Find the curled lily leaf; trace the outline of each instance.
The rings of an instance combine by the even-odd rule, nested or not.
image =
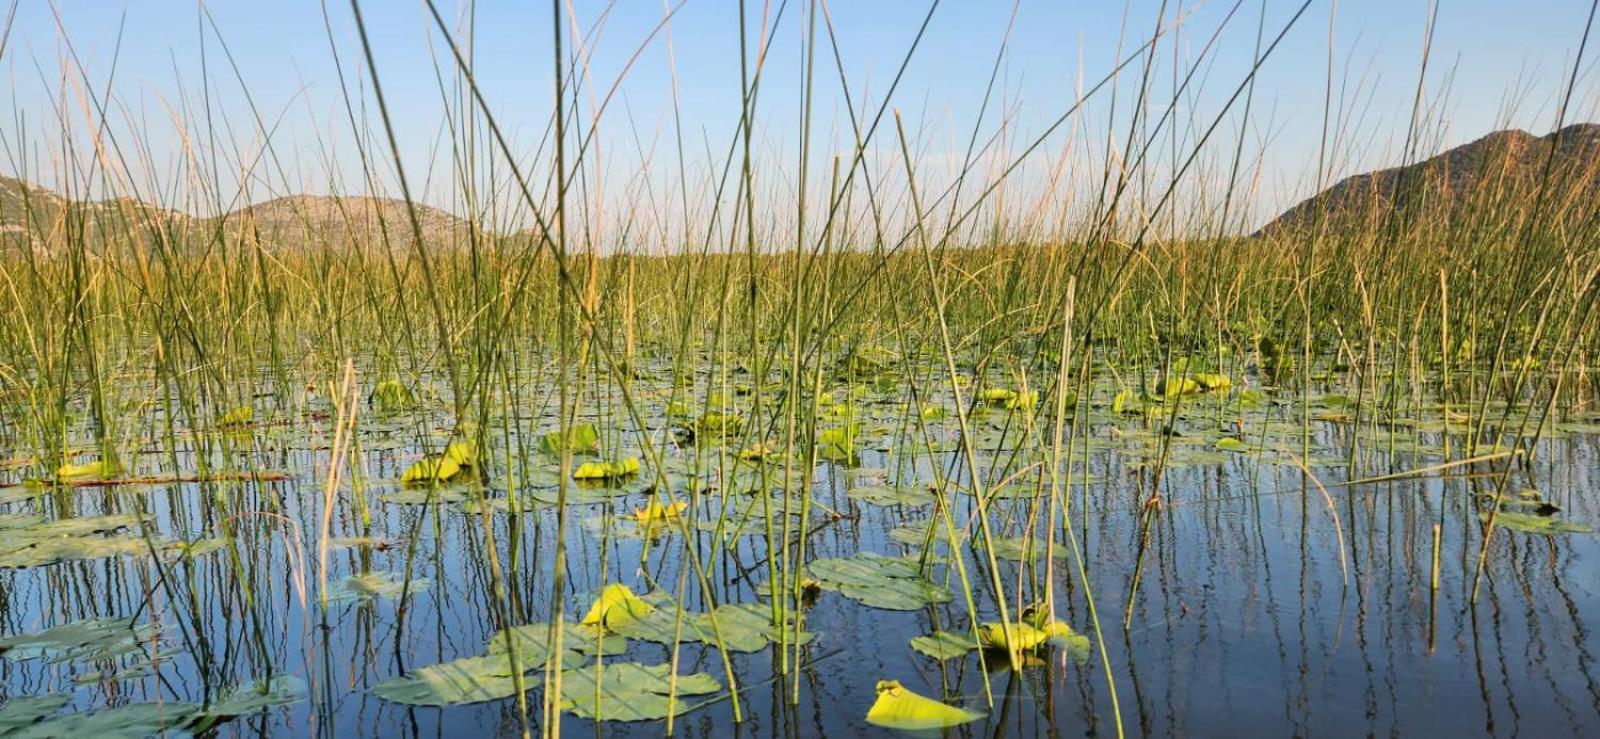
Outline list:
[[[986,714],[946,704],[918,694],[906,688],[897,680],[878,681],[876,689],[877,698],[865,717],[868,722],[882,727],[914,731],[946,728],[972,722],[983,718]]]
[[[628,586],[618,583],[613,583],[602,590],[600,595],[583,618],[581,623],[587,626],[598,626],[611,630],[626,627],[651,613],[655,608],[649,603],[640,598]]]

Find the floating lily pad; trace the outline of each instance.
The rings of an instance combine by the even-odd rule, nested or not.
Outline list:
[[[389,678],[378,683],[372,689],[373,694],[387,701],[411,705],[438,706],[478,703],[506,698],[516,694],[520,683],[523,690],[528,688],[529,679],[513,672],[509,653],[485,656],[471,657],[420,667],[403,676]],[[519,664],[524,674],[542,668],[544,661],[524,658]]]
[[[853,556],[816,560],[809,565],[809,571],[825,588],[835,590],[848,597],[873,607],[891,610],[916,610],[926,605],[951,601],[952,595],[949,589],[929,581],[921,575],[916,559],[909,558],[887,557],[863,551]]]
[[[620,636],[607,634],[595,627],[578,624],[563,624],[562,637],[563,648],[562,665],[570,667],[579,666],[591,656],[622,654],[627,648],[626,640]],[[491,637],[488,651],[490,655],[503,655],[514,645],[519,651],[519,656],[525,664],[543,665],[548,661],[550,628],[549,623],[533,623],[501,630]]]
[[[938,660],[946,660],[964,656],[979,645],[971,635],[945,631],[936,631],[932,634],[914,637],[910,641],[911,647],[921,653]]]
[[[201,715],[201,706],[177,702],[151,702],[131,704],[117,707],[66,714],[28,724],[5,735],[9,739],[38,739],[65,737],[93,737],[97,739],[144,739],[144,737],[164,735],[168,730],[185,726]]]
[[[135,514],[116,514],[101,516],[62,519],[6,529],[4,538],[0,542],[0,569],[36,567],[64,562],[149,553],[149,543],[138,535],[114,533],[124,529],[137,527],[143,519]]]
[[[115,618],[92,618],[61,625],[30,634],[0,638],[0,653],[7,659],[15,661],[43,658],[53,662],[84,661],[104,661],[139,652],[148,644],[156,639],[161,627],[149,622],[135,626],[131,619]]]
[[[240,685],[220,700],[212,704],[207,712],[215,716],[239,716],[258,712],[269,708],[293,704],[305,699],[309,687],[303,679],[290,675],[277,675]]]
[[[36,696],[19,696],[8,699],[0,708],[0,736],[11,736],[13,732],[43,719],[55,713],[71,701],[72,695],[65,693]]]
[[[934,502],[934,496],[925,488],[902,486],[877,485],[856,487],[849,492],[849,497],[872,505],[887,506],[899,505],[910,506],[924,506]]]
[[[561,708],[581,718],[620,721],[659,720],[697,708],[706,701],[692,698],[718,692],[722,687],[715,678],[703,672],[672,677],[670,665],[647,665],[630,662],[597,664],[562,672]]]

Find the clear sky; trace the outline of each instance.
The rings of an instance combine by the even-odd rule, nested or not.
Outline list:
[[[75,118],[72,145],[90,149],[83,79],[99,97],[109,87],[115,110],[109,128],[125,147],[137,178],[181,184],[183,167],[216,136],[223,154],[207,165],[235,173],[247,169],[261,139],[241,91],[245,88],[271,128],[275,168],[255,167],[248,200],[289,192],[364,191],[335,64],[335,52],[353,89],[366,71],[348,0],[214,0],[204,3],[216,28],[203,21],[196,0],[20,0],[0,67],[11,93],[0,100],[0,171],[52,184],[59,176],[63,137],[51,111],[63,102]],[[1429,7],[1425,0],[1314,0],[1259,75],[1247,128],[1237,102],[1209,146],[1229,155],[1242,136],[1247,157],[1262,159],[1254,205],[1265,212],[1305,196],[1314,185],[1331,30],[1337,92],[1348,112],[1334,174],[1347,174],[1397,161],[1411,115]],[[1156,29],[1161,1],[1021,0],[1008,41],[1012,1],[945,0],[939,6],[892,102],[904,112],[925,162],[960,162],[998,51],[1007,44],[999,81],[1012,149],[1020,149],[1072,103],[1080,85],[1092,84]],[[1589,12],[1587,0],[1441,0],[1425,86],[1430,108],[1430,149],[1467,142],[1503,125],[1548,132]],[[600,156],[618,194],[638,169],[663,184],[676,178],[668,33],[652,34],[666,11],[660,0],[566,3],[589,39],[585,115],[590,114],[636,51],[643,49],[600,121]],[[362,3],[410,179],[428,201],[449,203],[442,166],[450,157],[437,69],[450,70],[441,42],[420,0],[367,0]],[[1182,148],[1192,143],[1246,77],[1263,14],[1269,40],[1299,7],[1299,0],[1260,0],[1226,1],[1168,0],[1164,17],[1184,20],[1158,49],[1151,78],[1154,100],[1170,99],[1175,58],[1180,71],[1205,54],[1199,75],[1177,108]],[[476,74],[493,111],[523,157],[533,156],[551,115],[551,7],[527,0],[478,0],[475,9]],[[687,160],[700,169],[722,156],[738,122],[740,101],[738,4],[732,0],[685,0],[669,21]],[[853,97],[878,104],[929,6],[925,0],[833,0],[827,4]],[[757,110],[760,158],[791,180],[797,170],[802,36],[810,0],[790,0],[774,35]],[[844,149],[848,122],[826,37],[820,39],[812,130],[817,161]],[[1073,130],[1103,155],[1112,108],[1102,95]],[[1572,119],[1593,119],[1599,38],[1587,51]],[[1120,100],[1129,101],[1141,75],[1136,65],[1121,77]],[[439,0],[446,19],[459,25],[466,0]],[[749,1],[749,27],[779,6]],[[997,130],[999,118],[993,106],[981,126],[985,137]],[[202,82],[208,76],[212,114],[207,127]],[[373,104],[365,85],[352,93]]]

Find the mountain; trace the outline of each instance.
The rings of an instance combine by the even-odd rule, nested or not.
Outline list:
[[[1590,218],[1600,197],[1600,124],[1575,124],[1539,138],[1522,130],[1498,131],[1425,160],[1409,165],[1352,176],[1291,208],[1260,229],[1256,236],[1273,236],[1308,232],[1317,222],[1336,230],[1379,228],[1390,215],[1409,216],[1437,223],[1442,219],[1452,222],[1471,217],[1524,218],[1530,216],[1542,183],[1548,182],[1543,195],[1543,214],[1546,219]]]
[[[403,248],[410,244],[412,232],[407,208],[404,200],[356,196],[285,196],[248,206],[219,217],[201,218],[127,198],[98,201],[71,201],[50,190],[14,178],[0,177],[0,238],[32,233],[43,243],[57,244],[67,225],[66,214],[79,215],[90,236],[103,229],[124,232],[149,225],[151,218],[163,219],[171,230],[198,238],[220,227],[230,234],[257,233],[264,244],[274,248],[379,245],[385,228],[392,245]],[[431,244],[447,243],[468,233],[468,222],[445,211],[418,203],[415,208],[424,241]]]
[[[265,244],[282,248],[309,246],[349,247],[381,244],[385,231],[392,246],[403,247],[411,243],[412,228],[406,202],[398,199],[355,196],[318,196],[300,195],[282,197],[246,207],[222,217],[224,227],[230,229],[242,228],[254,230]],[[445,244],[468,233],[468,222],[443,210],[420,204],[414,205],[424,243]],[[208,225],[216,226],[214,218]]]

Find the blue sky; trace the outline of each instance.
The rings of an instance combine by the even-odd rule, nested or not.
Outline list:
[[[0,171],[51,183],[60,173],[61,136],[50,111],[64,98],[75,119],[73,145],[92,151],[78,78],[63,79],[68,39],[97,94],[109,84],[117,108],[111,126],[127,148],[135,130],[150,152],[129,165],[142,179],[182,183],[182,167],[214,132],[232,153],[256,151],[260,141],[218,37],[225,43],[255,104],[277,127],[271,143],[282,172],[257,171],[246,199],[257,200],[285,191],[363,191],[334,64],[334,48],[352,85],[364,71],[348,1],[329,0],[333,45],[324,26],[322,4],[313,0],[206,2],[217,29],[203,27],[195,0],[21,0],[0,68],[12,93],[0,100]],[[1330,29],[1341,97],[1354,109],[1334,169],[1345,175],[1397,160],[1412,107],[1428,7],[1424,0],[1315,0],[1260,74],[1244,148],[1263,162],[1253,201],[1267,211],[1306,195],[1314,183]],[[1463,143],[1504,124],[1546,133],[1579,42],[1589,3],[1576,0],[1445,0],[1440,8],[1426,84],[1438,146]],[[1153,32],[1160,1],[1022,0],[1000,75],[1012,141],[1024,144],[1072,103],[1080,79],[1092,83]],[[944,0],[893,99],[917,137],[918,154],[929,162],[959,162],[1012,11],[1012,2]],[[434,71],[445,53],[420,1],[368,0],[362,4],[411,181],[432,202],[450,200],[441,176],[444,110]],[[536,149],[551,108],[551,8],[543,2],[479,0],[476,5],[477,75],[496,117],[525,157]],[[684,133],[693,167],[720,156],[737,125],[740,93],[737,4],[731,0],[686,0],[670,21]],[[619,193],[627,189],[628,171],[647,168],[659,184],[675,180],[667,36],[659,33],[644,48],[601,121],[601,158]],[[927,2],[835,0],[828,4],[853,95],[877,105],[928,7]],[[761,157],[781,181],[795,176],[798,147],[802,25],[809,1],[791,0],[773,40],[758,109]],[[588,29],[604,14],[604,24],[589,48],[591,94],[602,97],[664,16],[660,0],[620,0],[614,4],[571,0],[578,26]],[[1177,109],[1189,139],[1198,134],[1244,78],[1254,50],[1261,0],[1244,0],[1208,55],[1202,79]],[[1175,52],[1180,66],[1194,60],[1234,3],[1168,0],[1166,17],[1184,16],[1174,44],[1168,36],[1156,55],[1153,89],[1157,101],[1170,94]],[[844,147],[845,114],[830,51],[819,56],[812,129],[815,162]],[[1112,109],[1104,98],[1088,105],[1075,130],[1101,152]],[[1592,118],[1597,84],[1591,47],[1571,118]],[[1269,37],[1298,9],[1299,2],[1265,0]],[[1241,130],[1236,107],[1210,146],[1230,154]],[[202,124],[202,43],[211,85],[212,126]],[[1121,99],[1126,102],[1138,80],[1137,66],[1122,77]],[[235,173],[244,166],[230,153],[208,166]],[[459,19],[462,2],[440,2],[447,19]],[[752,0],[750,28],[767,6]],[[982,131],[993,133],[997,120],[992,109]],[[114,78],[112,59],[124,21]]]

